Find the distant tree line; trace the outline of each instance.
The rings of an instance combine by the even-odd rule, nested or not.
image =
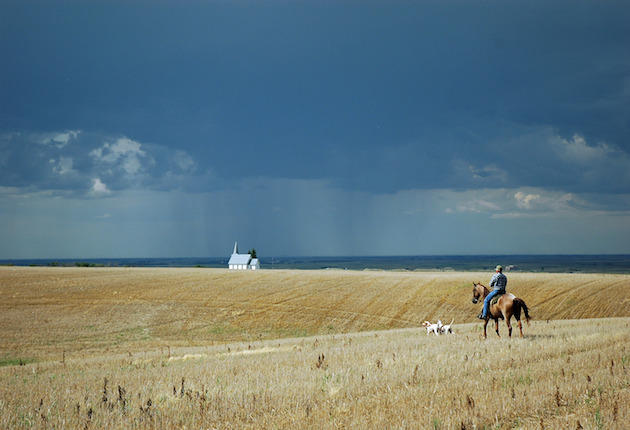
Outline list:
[[[101,263],[97,263],[83,262],[79,261],[71,263],[60,263],[56,261],[48,262],[47,266],[56,267],[106,267],[105,265]],[[31,266],[35,266],[32,263]]]

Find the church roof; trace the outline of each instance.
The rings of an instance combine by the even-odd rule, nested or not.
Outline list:
[[[228,265],[248,265],[251,259],[251,255],[249,254],[241,254],[235,253],[233,254],[232,254],[228,263]]]

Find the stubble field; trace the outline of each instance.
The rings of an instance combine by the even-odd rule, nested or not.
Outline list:
[[[487,273],[299,271],[266,271],[243,273],[202,269],[0,268],[0,428],[248,428],[624,428],[630,418],[630,275],[509,274],[509,290],[526,301],[534,320],[522,339],[497,339],[493,332],[486,341],[480,339],[480,324],[473,321],[480,308],[470,303],[472,280],[486,281]],[[425,319],[455,320],[454,336],[429,336],[419,327]]]

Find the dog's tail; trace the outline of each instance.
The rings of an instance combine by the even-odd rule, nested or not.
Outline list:
[[[530,323],[530,319],[529,310],[527,306],[523,300],[519,298],[515,298],[514,301],[514,315],[517,320],[520,320],[521,313],[521,309],[523,310],[527,324],[529,325]]]
[[[451,326],[454,320],[454,318],[452,318],[451,323],[450,321],[449,326]]]

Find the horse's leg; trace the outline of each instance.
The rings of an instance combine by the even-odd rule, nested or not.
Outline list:
[[[506,324],[508,328],[509,336],[511,339],[512,328],[510,320],[512,315],[509,312],[506,316]]]
[[[523,337],[522,325],[520,317],[521,315],[521,311],[523,310],[521,304],[522,301],[515,299],[513,306],[516,306],[516,316],[521,338]]]
[[[484,321],[484,327],[483,325],[484,334],[483,332],[484,338],[485,340],[487,337],[487,325],[489,320],[488,319],[487,317]]]
[[[499,321],[498,316],[495,320],[495,330],[497,334],[498,337],[500,337],[499,330]]]

